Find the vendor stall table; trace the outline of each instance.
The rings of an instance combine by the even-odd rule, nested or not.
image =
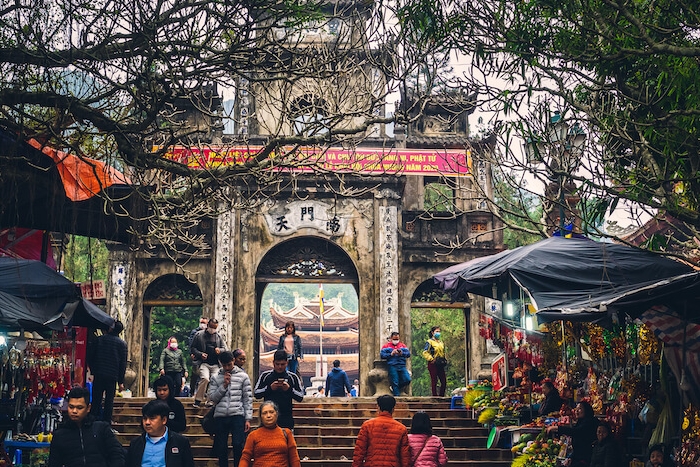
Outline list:
[[[17,460],[21,459],[21,465],[35,465],[35,466],[48,464],[48,459],[47,454],[51,443],[45,442],[8,441],[7,440],[3,442],[3,446],[16,467],[20,464]],[[44,450],[45,458],[45,462],[37,461],[32,462],[32,453],[36,450]],[[21,452],[19,459],[17,456],[17,451]]]

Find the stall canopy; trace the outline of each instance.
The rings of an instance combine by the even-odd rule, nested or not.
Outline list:
[[[133,186],[127,177],[103,162],[70,154],[42,145],[35,140],[23,141],[18,139],[16,135],[0,128],[0,229],[19,227],[80,235],[126,243],[131,243],[135,220],[145,217],[144,189]]]
[[[114,319],[90,302],[80,296],[79,288],[69,280],[39,261],[0,257],[0,327],[6,330],[16,330],[20,329],[31,330],[51,329],[60,330],[69,325],[103,329],[109,329],[114,323]]]
[[[639,320],[649,327],[660,340],[664,342],[664,355],[682,389],[691,402],[695,404],[700,404],[700,325],[690,322],[681,315],[663,306],[654,306],[642,314]],[[689,310],[685,309],[682,314],[687,314]]]
[[[464,301],[468,292],[496,298],[516,295],[520,286],[531,299],[541,321],[567,320],[572,321],[603,321],[624,312],[635,318],[653,305],[664,305],[676,309],[686,302],[700,298],[700,273],[682,262],[647,251],[623,245],[599,242],[583,238],[552,237],[535,243],[450,267],[434,276],[435,283],[450,293],[455,301]],[[700,319],[697,313],[694,319]]]

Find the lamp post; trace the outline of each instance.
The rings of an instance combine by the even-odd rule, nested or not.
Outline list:
[[[552,181],[545,189],[545,196],[552,204],[559,203],[559,220],[558,225],[559,235],[564,236],[566,209],[573,211],[572,205],[577,201],[573,195],[576,187],[567,175],[572,174],[575,170],[586,139],[586,132],[577,124],[571,124],[563,119],[560,111],[555,111],[547,123],[544,134],[533,134],[525,138],[524,150],[528,164],[533,165],[545,164],[557,177],[549,177]],[[550,225],[555,224],[550,217]],[[552,210],[548,210],[550,214]]]
[[[576,189],[575,185],[567,175],[571,175],[578,165],[578,159],[581,155],[586,138],[586,133],[577,123],[571,125],[563,119],[560,111],[555,111],[547,123],[544,134],[532,134],[525,138],[524,150],[528,164],[534,165],[545,164],[548,169],[555,173],[557,177],[549,177],[552,181],[545,189],[545,197],[552,203],[558,202],[559,208],[558,232],[560,236],[565,237],[565,229],[566,207],[571,213],[574,209],[577,200],[573,195]],[[564,371],[568,373],[566,342],[564,323],[562,320],[562,347]],[[550,216],[549,225],[554,225]],[[572,224],[572,233],[575,228]],[[552,210],[548,210],[550,215]]]

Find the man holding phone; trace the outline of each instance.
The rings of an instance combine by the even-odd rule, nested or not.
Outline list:
[[[273,358],[273,369],[263,372],[260,376],[255,386],[254,392],[254,396],[259,399],[274,401],[277,405],[279,410],[278,426],[291,429],[294,429],[293,411],[293,400],[300,402],[303,400],[304,395],[301,387],[301,383],[297,375],[286,370],[287,364],[287,353],[282,349],[275,352]]]

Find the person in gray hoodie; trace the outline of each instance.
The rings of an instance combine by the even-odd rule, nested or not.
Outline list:
[[[230,432],[232,436],[234,467],[238,466],[253,416],[252,395],[251,383],[249,377],[242,368],[236,366],[234,359],[245,355],[242,349],[237,349],[232,352],[224,351],[219,354],[219,361],[222,367],[218,374],[211,378],[207,395],[209,400],[214,404],[214,419],[216,423],[214,438],[213,450],[219,461],[219,467],[228,467],[228,437]]]

